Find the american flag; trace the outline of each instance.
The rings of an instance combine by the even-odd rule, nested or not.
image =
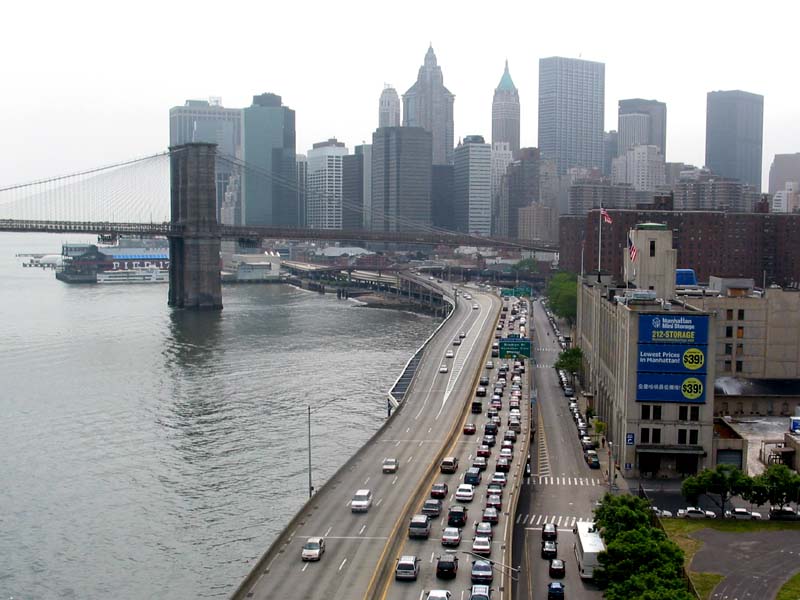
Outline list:
[[[638,250],[634,243],[629,234],[628,237],[628,248],[630,260],[632,262],[634,262],[638,253]]]
[[[608,224],[612,224],[612,218],[605,208],[601,207],[600,212],[600,214],[604,222]]]

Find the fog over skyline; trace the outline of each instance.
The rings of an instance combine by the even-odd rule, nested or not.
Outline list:
[[[782,24],[798,22],[799,3],[754,5],[743,2],[673,2],[656,11],[636,2],[574,2],[544,5],[513,1],[497,6],[479,2],[329,3],[315,2],[255,5],[243,2],[143,2],[122,7],[80,0],[72,3],[14,4],[5,8],[7,28],[0,42],[4,142],[0,147],[0,186],[66,173],[166,150],[169,138],[168,110],[186,100],[219,96],[226,107],[248,107],[254,94],[272,92],[281,95],[285,104],[296,111],[297,151],[304,154],[314,143],[334,136],[351,148],[370,141],[378,120],[378,99],[385,83],[393,85],[401,96],[414,82],[430,42],[433,46],[448,89],[455,94],[455,140],[475,133],[491,139],[491,101],[506,59],[521,100],[521,146],[537,146],[538,60],[546,56],[564,56],[606,63],[605,130],[617,129],[617,100],[636,97],[661,100],[667,104],[667,161],[704,165],[706,96],[708,91],[739,89],[765,96],[762,186],[765,190],[773,154],[800,152],[796,37],[782,32]]]

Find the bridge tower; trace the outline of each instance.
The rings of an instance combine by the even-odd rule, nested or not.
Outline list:
[[[170,237],[169,299],[168,304],[173,307],[197,310],[222,310],[220,266],[220,236],[216,214],[215,164],[216,144],[208,143],[190,143],[182,145],[170,147],[171,169],[171,223],[174,230]]]

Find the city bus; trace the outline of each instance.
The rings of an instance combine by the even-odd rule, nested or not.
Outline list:
[[[598,559],[599,553],[605,551],[605,547],[601,537],[593,522],[578,522],[576,525],[576,538],[574,549],[580,577],[584,579],[589,579],[593,578],[595,569],[600,567]]]

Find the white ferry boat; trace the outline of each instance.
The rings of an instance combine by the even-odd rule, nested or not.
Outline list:
[[[97,276],[97,283],[108,284],[133,283],[168,283],[169,279],[169,271],[166,269],[150,268],[137,268],[139,269],[98,271]]]

